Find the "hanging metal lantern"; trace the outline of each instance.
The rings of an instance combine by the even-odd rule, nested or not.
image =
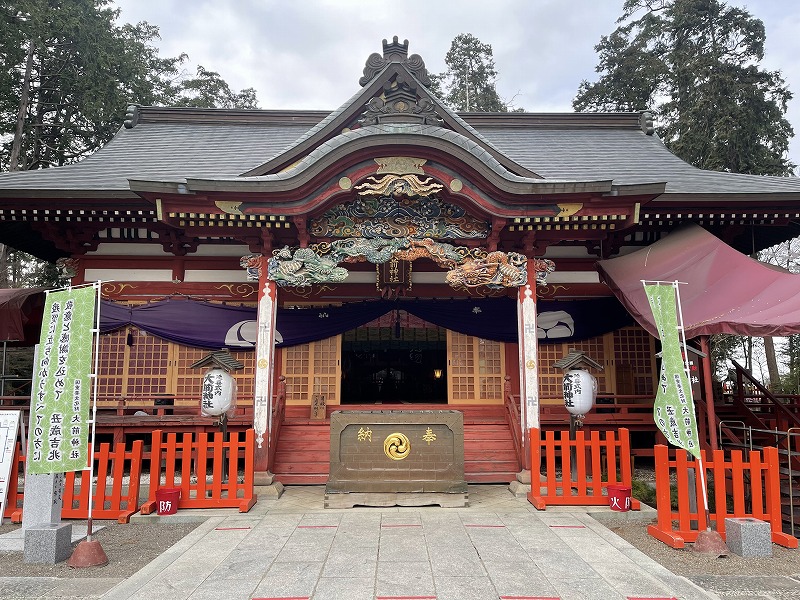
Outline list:
[[[235,409],[236,403],[236,381],[230,374],[220,367],[215,367],[206,372],[203,378],[201,396],[201,414],[204,416],[219,416],[225,413],[230,413]]]
[[[588,413],[593,406],[597,393],[597,382],[594,376],[584,370],[574,369],[566,372],[563,377],[563,393],[565,406],[568,412],[574,415],[584,415]]]

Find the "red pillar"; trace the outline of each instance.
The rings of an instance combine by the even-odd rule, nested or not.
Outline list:
[[[256,354],[255,391],[253,414],[253,426],[256,434],[255,471],[267,472],[271,430],[273,385],[275,354],[274,342],[277,307],[277,285],[267,276],[267,258],[263,257],[253,257],[253,262],[258,262],[258,296]]]
[[[703,364],[703,379],[707,412],[707,418],[706,420],[711,448],[712,451],[718,449],[717,429],[713,390],[712,372],[710,354],[709,336],[700,336],[701,351],[706,355],[702,358]]]
[[[530,465],[530,428],[539,428],[540,424],[539,416],[538,361],[538,348],[536,314],[536,259],[529,258],[527,262],[527,283],[519,288],[518,301],[518,324],[520,375],[520,404],[523,446],[523,454],[525,458],[524,468],[538,473],[539,465]]]

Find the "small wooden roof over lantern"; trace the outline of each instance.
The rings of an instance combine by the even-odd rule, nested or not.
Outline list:
[[[190,365],[191,369],[207,367],[218,367],[223,369],[228,372],[244,369],[244,365],[232,357],[228,349],[223,349],[211,353]]]
[[[561,359],[553,363],[553,367],[560,368],[565,372],[574,369],[586,369],[593,368],[601,371],[605,370],[603,366],[592,359],[583,351],[578,351],[574,349],[570,349],[567,355]]]

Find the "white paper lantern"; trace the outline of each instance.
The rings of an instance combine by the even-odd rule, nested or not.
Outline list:
[[[236,382],[234,378],[222,368],[214,367],[205,374],[203,378],[201,394],[201,414],[204,416],[219,416],[235,409],[236,399]]]
[[[588,371],[576,369],[565,372],[563,379],[563,391],[565,406],[568,411],[574,415],[584,415],[588,413],[593,406],[597,392],[597,381]]]

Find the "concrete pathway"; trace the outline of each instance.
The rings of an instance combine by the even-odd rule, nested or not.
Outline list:
[[[48,581],[43,578],[27,578],[31,596],[6,596],[12,578],[0,578],[0,597],[102,597],[110,600],[213,599],[269,600],[292,598],[296,600],[601,600],[666,599],[697,600],[720,598],[665,569],[604,527],[586,509],[555,507],[539,513],[523,498],[517,498],[504,486],[470,486],[470,507],[465,509],[419,508],[387,508],[323,509],[323,488],[319,486],[290,486],[279,500],[261,498],[248,515],[226,510],[202,511],[202,525],[130,578],[117,583],[113,580]],[[173,516],[135,517],[140,519],[172,521],[195,519],[199,511],[183,511]],[[78,595],[81,582],[87,582],[84,595]]]

